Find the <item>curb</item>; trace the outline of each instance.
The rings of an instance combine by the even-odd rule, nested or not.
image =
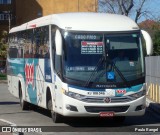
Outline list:
[[[146,106],[156,113],[160,115],[160,104],[158,103],[156,103],[152,101],[147,98],[146,101]]]
[[[7,81],[8,80],[0,80],[0,84],[3,83],[5,83],[6,85]]]

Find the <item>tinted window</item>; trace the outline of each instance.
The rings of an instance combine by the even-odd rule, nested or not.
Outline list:
[[[47,26],[43,27],[41,27],[34,30],[33,33],[34,33],[33,36],[33,44],[32,49],[33,47],[33,52],[34,58],[48,58],[50,57],[49,48],[49,27]]]

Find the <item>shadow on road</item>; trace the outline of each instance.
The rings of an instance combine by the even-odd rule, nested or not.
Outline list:
[[[0,115],[7,115],[16,114],[20,114],[31,113],[28,111],[24,111],[26,112],[16,112],[4,113],[0,113]],[[1,135],[1,134],[0,133],[0,135]]]
[[[19,104],[19,102],[8,101],[6,102],[0,102],[0,105],[12,105]]]
[[[151,103],[149,104],[149,108],[151,108],[155,113],[156,111],[157,115],[160,115],[160,103]]]
[[[125,121],[122,123],[117,123],[114,119],[110,118],[103,118],[85,117],[72,118],[70,117],[63,117],[62,123],[67,124],[69,126],[76,128],[86,128],[103,127],[119,127],[123,128],[127,127],[127,128],[131,126],[141,126],[153,124],[159,124],[160,122],[160,118],[154,117],[153,111],[152,113],[148,107],[146,110],[146,112],[144,116],[142,116],[126,117]],[[50,112],[47,110],[36,106],[32,106],[31,109],[32,110],[39,113],[51,118]]]

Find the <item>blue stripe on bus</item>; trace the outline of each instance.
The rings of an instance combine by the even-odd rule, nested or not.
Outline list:
[[[133,91],[134,92],[138,92],[143,86],[143,84],[138,84],[140,85],[133,86],[130,88],[117,88],[112,90],[118,90],[118,89],[122,90],[125,89],[127,93],[128,92]],[[69,85],[69,88],[74,88],[78,90],[89,91],[105,91],[108,89],[100,89],[88,88],[80,87],[72,85]]]

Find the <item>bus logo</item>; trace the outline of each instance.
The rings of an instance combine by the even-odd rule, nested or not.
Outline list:
[[[32,84],[30,85],[34,86],[34,63],[30,64],[28,62],[25,66],[25,71],[26,81],[26,85]]]
[[[111,98],[107,97],[105,99],[104,97],[104,102],[107,103],[111,103]]]

